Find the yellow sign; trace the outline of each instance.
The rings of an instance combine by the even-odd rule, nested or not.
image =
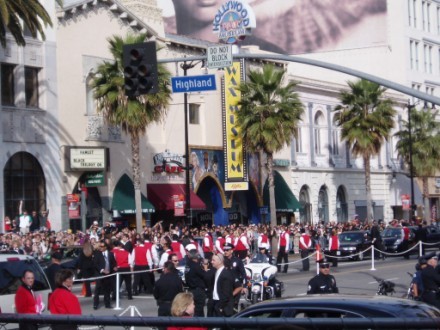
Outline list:
[[[247,190],[249,189],[249,185],[248,182],[226,182],[225,185],[225,191],[232,191],[243,190]]]
[[[238,108],[237,104],[241,96],[240,92],[235,89],[240,83],[242,78],[242,67],[240,62],[234,62],[232,66],[225,69],[223,96],[224,98],[224,116],[223,120],[224,124],[224,141],[226,160],[225,190],[245,190],[243,183],[246,183],[247,188],[247,178],[246,159],[240,131],[242,129],[237,125],[236,118],[236,112]],[[239,189],[231,189],[234,187],[242,187]]]

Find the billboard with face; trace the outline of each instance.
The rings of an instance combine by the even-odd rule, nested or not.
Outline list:
[[[256,16],[256,28],[252,28],[252,34],[238,43],[257,45],[262,49],[284,54],[296,54],[382,45],[386,43],[386,24],[387,0],[246,0]],[[216,29],[216,17],[224,16],[225,8],[237,8],[237,0],[160,0],[157,5],[163,9],[166,32],[186,35],[213,42],[218,42],[219,35]]]

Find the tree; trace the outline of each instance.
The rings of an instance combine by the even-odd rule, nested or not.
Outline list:
[[[296,135],[298,123],[300,122],[304,109],[295,90],[298,82],[290,81],[283,86],[286,70],[277,69],[273,64],[267,64],[260,70],[250,70],[247,81],[240,84],[237,89],[241,94],[241,98],[238,104],[239,108],[236,113],[237,124],[241,129],[241,133],[244,145],[247,150],[251,152],[264,152],[267,156],[267,164],[269,189],[271,225],[276,226],[276,210],[274,188],[273,163],[273,154],[291,143],[292,138]]]
[[[396,145],[398,155],[404,159],[405,163],[410,164],[410,146],[412,142],[412,159],[414,176],[422,178],[424,206],[425,206],[424,219],[427,221],[430,214],[429,209],[429,192],[428,181],[429,177],[435,176],[436,172],[440,169],[440,124],[436,119],[438,111],[426,109],[422,110],[416,110],[414,106],[409,106],[408,111],[410,111],[411,121],[411,140],[410,138],[408,121],[402,121],[402,129],[394,135],[399,139]]]
[[[365,185],[367,201],[367,217],[370,221],[373,215],[372,208],[372,202],[370,182],[371,176],[370,158],[379,154],[383,143],[388,139],[394,126],[394,117],[396,112],[393,108],[393,102],[389,99],[384,98],[384,94],[386,89],[375,83],[363,79],[355,82],[348,81],[349,91],[341,91],[339,97],[341,104],[336,107],[335,122],[341,129],[341,139],[347,142],[354,156],[361,156],[363,160],[365,171]]]
[[[141,232],[142,226],[141,199],[140,182],[140,151],[139,147],[140,137],[145,135],[147,127],[151,124],[157,122],[161,122],[166,116],[171,97],[171,91],[169,87],[170,73],[163,64],[158,64],[159,93],[155,94],[142,95],[132,98],[128,98],[125,94],[124,85],[123,62],[123,48],[124,44],[134,44],[146,41],[146,34],[128,35],[124,39],[118,36],[114,36],[108,39],[110,45],[109,49],[115,61],[104,61],[97,69],[96,74],[92,82],[92,86],[94,90],[94,96],[97,101],[97,110],[102,113],[107,122],[112,125],[120,125],[125,133],[129,135],[131,140],[133,182],[135,190],[136,214],[136,222],[137,230]]]
[[[25,25],[29,30],[33,38],[37,38],[39,33],[44,41],[45,39],[44,27],[52,26],[52,22],[50,17],[44,7],[40,4],[39,0],[0,0],[0,43],[3,48],[6,47],[6,33],[10,32],[19,46],[25,46],[26,44],[23,32],[23,25]],[[57,0],[58,5],[62,7],[62,0]]]

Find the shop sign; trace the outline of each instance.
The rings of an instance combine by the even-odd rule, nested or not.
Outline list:
[[[184,195],[173,195],[174,205],[174,215],[177,216],[184,216],[185,214],[185,204]]]
[[[80,195],[76,194],[67,194],[67,202],[69,218],[72,219],[76,219],[81,218],[80,209]]]
[[[69,147],[68,150],[68,156],[67,154],[68,161],[68,165],[67,170],[73,171],[96,170],[105,170],[107,163],[107,148],[87,147]]]
[[[104,180],[105,182],[105,176],[104,172],[96,172],[92,173],[87,173],[85,176],[85,186],[88,187],[92,187],[103,186],[105,185]]]

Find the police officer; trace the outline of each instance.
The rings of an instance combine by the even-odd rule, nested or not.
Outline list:
[[[200,255],[196,249],[192,249],[187,252],[187,257],[185,269],[185,282],[188,287],[190,292],[193,294],[195,307],[194,316],[200,317],[204,317],[204,310],[206,298],[206,292],[205,294],[206,285],[204,280],[206,271],[202,268],[201,263]]]
[[[307,294],[320,294],[339,293],[339,289],[337,287],[335,277],[332,275],[330,275],[330,265],[327,260],[322,260],[319,264],[319,274],[315,276],[309,281]]]
[[[171,305],[173,300],[178,293],[183,292],[183,286],[182,281],[172,261],[166,261],[163,268],[163,272],[160,278],[156,282],[153,292],[154,298],[156,299],[158,307],[158,316],[171,316]]]
[[[435,268],[436,268],[438,261],[438,256],[433,252],[423,257],[426,261],[427,265],[421,272],[421,276],[423,284],[424,290],[422,296],[422,301],[434,306],[440,308],[439,290],[440,284],[440,275]]]
[[[238,306],[241,294],[243,290],[247,285],[246,272],[242,260],[238,257],[233,255],[234,245],[230,243],[226,243],[223,249],[224,251],[224,264],[225,268],[231,270],[234,277],[234,309],[238,312]]]

